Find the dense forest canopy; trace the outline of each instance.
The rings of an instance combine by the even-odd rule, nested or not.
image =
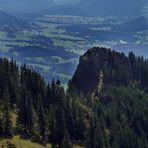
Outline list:
[[[148,61],[140,57],[135,56],[133,53],[129,53],[129,56],[104,48],[94,48],[88,50],[80,59],[80,63],[72,81],[69,82],[69,86],[66,92],[64,90],[59,80],[55,81],[54,78],[51,83],[45,82],[42,76],[31,68],[25,65],[19,66],[12,60],[10,61],[4,58],[0,58],[0,138],[12,137],[17,134],[23,135],[26,134],[31,138],[44,143],[51,143],[53,147],[72,148],[76,144],[86,148],[147,148],[148,146],[148,95],[147,91],[148,85]],[[16,116],[16,126],[13,125],[12,116],[12,112],[15,112]]]
[[[119,53],[113,50],[104,48],[98,48],[93,48],[88,50],[85,54],[80,57],[80,61],[77,69],[72,79],[72,85],[76,88],[78,93],[82,92],[85,94],[89,92],[90,91],[94,91],[94,90],[97,86],[99,82],[101,77],[100,76],[102,72],[103,85],[107,86],[111,85],[120,86],[127,86],[131,83],[132,83],[136,82],[141,84],[140,85],[143,89],[147,90],[148,86],[148,60],[143,58],[142,56],[135,56],[133,52],[129,52],[128,56],[127,56],[123,53]]]

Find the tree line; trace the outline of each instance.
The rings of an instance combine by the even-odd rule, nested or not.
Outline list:
[[[117,79],[111,75],[106,76],[107,72],[111,72],[110,68],[104,70],[102,66],[101,72],[105,75],[102,79],[103,84],[99,94],[96,94],[96,100],[92,99],[90,94],[87,95],[82,93],[78,94],[76,88],[69,87],[65,92],[61,84],[60,80],[55,81],[54,79],[50,82],[46,82],[42,76],[31,68],[25,65],[18,66],[14,60],[10,61],[4,58],[0,58],[0,138],[11,137],[16,133],[24,133],[28,135],[32,138],[36,139],[45,143],[51,143],[54,147],[71,148],[76,144],[86,148],[147,148],[148,146],[148,101],[148,95],[146,87],[147,78],[148,76],[146,70],[148,66],[147,61],[140,57],[136,57],[132,52],[130,57],[126,57],[125,60],[130,60],[131,66],[135,72],[134,77],[125,83],[120,79],[125,78],[125,74],[122,78],[119,74]],[[13,126],[13,118],[11,112],[15,112],[17,116],[16,127]],[[126,64],[122,69],[127,76],[131,74]],[[116,63],[116,67],[120,68],[120,65],[124,66],[123,61],[120,60]],[[145,70],[141,80],[139,75],[143,72],[142,66]],[[114,66],[115,61],[113,60],[109,63]],[[115,54],[111,52],[112,57]],[[136,70],[138,66],[140,70]]]

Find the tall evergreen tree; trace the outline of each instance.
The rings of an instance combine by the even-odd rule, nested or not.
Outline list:
[[[4,129],[4,135],[7,136],[12,136],[13,134],[13,130],[11,118],[10,111],[10,105],[6,99],[6,102],[3,109],[5,109],[3,111],[3,115]]]
[[[21,96],[19,102],[19,107],[17,121],[18,124],[23,127],[25,132],[27,132],[27,121],[28,123],[27,116],[27,96],[28,98],[27,93],[26,86],[24,85],[22,85],[21,92]]]
[[[4,127],[3,122],[1,117],[0,119],[0,137],[4,136],[3,135],[3,129]]]
[[[101,123],[98,121],[97,121],[94,135],[94,148],[106,148],[105,143],[104,135],[103,134],[103,130],[105,130],[101,128]]]
[[[41,137],[42,141],[46,140],[45,137],[46,139],[47,129],[47,124],[48,126],[47,121],[47,119],[44,108],[43,109],[42,99],[41,101],[41,96],[39,96],[38,112],[38,124],[39,134]]]
[[[7,136],[11,136],[13,132],[12,124],[10,112],[10,96],[9,91],[7,85],[6,85],[3,92],[2,99],[5,103],[4,104],[2,114],[2,120],[4,120],[0,123],[3,123],[4,127],[4,135]]]
[[[34,134],[36,129],[35,130],[36,126],[37,119],[36,114],[34,109],[34,105],[33,104],[31,95],[29,95],[28,99],[27,110],[27,114],[26,112],[27,116],[27,127],[30,133],[31,132],[33,134]]]
[[[52,138],[52,143],[57,144],[60,146],[62,145],[62,141],[64,137],[65,131],[64,117],[63,113],[63,109],[60,107],[58,107],[55,112],[55,121],[53,127],[52,136],[51,134]]]
[[[95,130],[94,132],[95,127],[94,129],[94,123],[93,119],[90,119],[89,122],[88,127],[86,131],[85,138],[85,148],[93,148],[94,146],[94,134]]]
[[[62,141],[62,148],[73,148],[72,144],[69,133],[66,131],[65,132],[64,137]]]

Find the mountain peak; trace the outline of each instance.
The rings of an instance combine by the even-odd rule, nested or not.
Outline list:
[[[102,47],[95,47],[90,49],[83,55],[80,58],[79,64],[71,82],[71,87],[77,89],[75,90],[79,93],[83,92],[85,94],[91,93],[95,91],[99,87],[100,83],[105,86],[113,85],[118,86],[126,86],[135,81],[139,82],[142,86],[147,87],[148,82],[146,78],[145,77],[148,73],[147,67],[148,63],[147,61],[142,58],[144,57],[136,57],[131,51],[127,57],[124,53],[120,53],[113,50]]]
[[[111,49],[109,49],[102,47],[94,47],[90,49],[88,49],[88,50],[85,54],[80,57],[79,64],[75,73],[72,79],[72,83],[78,92],[79,93],[81,92],[86,93],[93,90],[96,86],[96,84],[98,81],[98,74],[100,73],[102,62],[101,63],[103,55],[106,51],[106,55],[107,53],[111,53]],[[105,62],[105,59],[104,60]]]

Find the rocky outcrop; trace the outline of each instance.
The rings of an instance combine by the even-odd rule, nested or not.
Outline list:
[[[148,71],[148,61],[143,59],[143,57],[139,57],[135,56],[131,51],[127,57],[124,53],[120,53],[113,50],[101,47],[95,47],[90,49],[83,55],[80,58],[79,64],[70,84],[70,88],[75,88],[79,95],[82,91],[84,95],[85,94],[97,92],[98,93],[101,89],[101,87],[106,86],[112,85],[119,86],[123,85],[126,86],[134,82],[138,83],[144,87],[148,87],[148,77],[147,79]]]
[[[97,85],[99,85],[100,79],[100,75],[102,62],[102,58],[104,51],[109,52],[111,52],[111,49],[101,48],[91,48],[93,49],[89,49],[85,54],[80,57],[79,64],[75,73],[72,79],[71,85],[73,85],[76,89],[78,93],[84,92],[83,93],[85,94],[92,91],[96,88]]]

